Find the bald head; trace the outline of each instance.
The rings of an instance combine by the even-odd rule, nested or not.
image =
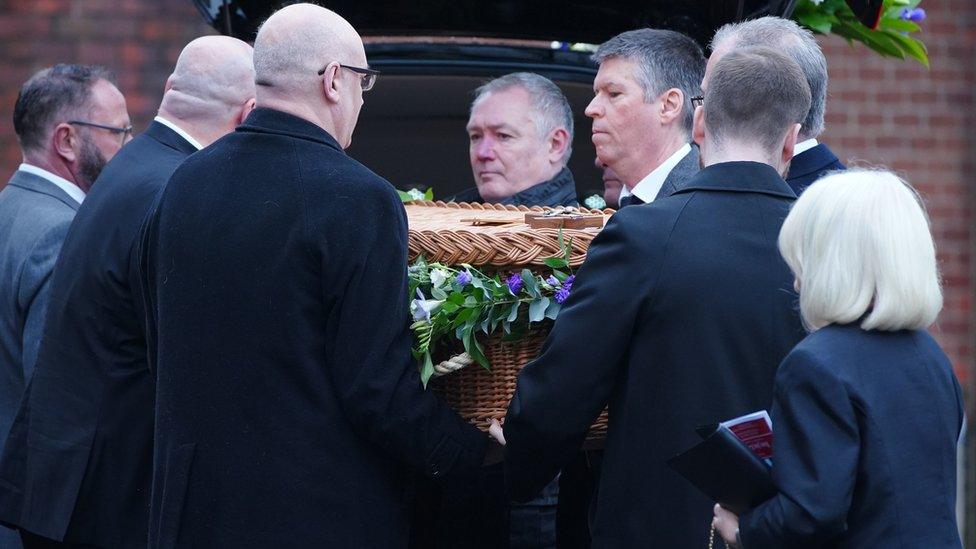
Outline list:
[[[355,29],[337,13],[316,5],[303,3],[285,7],[269,17],[259,29],[254,45],[254,59],[257,89],[256,94],[258,106],[282,111],[304,119],[322,128],[335,138],[343,148],[349,147],[363,102],[362,75],[351,68],[367,68],[365,52],[361,39]]]
[[[227,36],[205,36],[192,41],[182,50],[173,72],[167,82],[167,88],[160,108],[161,114],[184,121],[199,120],[209,120],[227,117],[241,105],[254,97],[254,72],[251,47],[242,41]]]
[[[343,18],[336,13],[320,6],[303,3],[286,7],[273,14],[260,28],[255,41],[254,63],[259,96],[269,90],[291,95],[299,95],[317,89],[316,73],[332,61],[356,66],[365,66],[366,58],[361,39],[355,29]]]

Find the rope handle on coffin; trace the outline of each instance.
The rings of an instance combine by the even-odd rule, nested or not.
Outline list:
[[[434,365],[434,372],[433,377],[438,377],[449,374],[474,363],[474,359],[466,352],[464,352]]]

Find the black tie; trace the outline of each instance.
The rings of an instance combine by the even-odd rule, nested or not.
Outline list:
[[[645,203],[640,198],[635,195],[629,195],[620,199],[620,206],[621,208],[632,205],[639,205]]]

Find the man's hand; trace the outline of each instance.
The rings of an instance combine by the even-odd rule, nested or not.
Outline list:
[[[491,419],[489,427],[489,441],[483,465],[486,466],[497,464],[503,461],[505,440],[501,425],[496,419]]]
[[[739,521],[737,515],[723,508],[719,503],[714,506],[714,515],[712,527],[717,530],[727,545],[731,549],[741,549],[738,539],[739,529]]]

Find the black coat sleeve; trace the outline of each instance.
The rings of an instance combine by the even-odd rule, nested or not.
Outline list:
[[[740,519],[740,533],[743,546],[748,549],[796,546],[832,538],[847,530],[846,520],[851,504],[859,455],[860,440],[855,411],[845,383],[808,353],[795,351],[786,358],[778,371],[772,416],[775,436],[773,478],[780,493]]]
[[[343,225],[332,225],[333,234],[320,235],[328,242],[322,255],[323,273],[336,273],[326,276],[324,293],[331,303],[328,325],[335,331],[331,339],[330,374],[346,417],[360,434],[398,458],[434,477],[475,472],[482,465],[488,436],[460,418],[421,384],[416,364],[410,352],[409,305],[407,271],[407,224],[403,205],[390,185],[383,183],[365,188],[366,195],[332,210],[342,211]]]
[[[504,429],[507,445],[505,451],[506,484],[510,497],[518,501],[529,500],[543,488],[580,448],[589,427],[607,404],[618,373],[626,357],[632,332],[655,277],[635,277],[630,266],[639,261],[654,265],[660,262],[659,242],[649,242],[634,236],[635,223],[625,210],[616,214],[589,247],[587,260],[578,272],[569,297],[559,315],[538,359],[527,365],[520,373],[515,393],[508,409]]]

